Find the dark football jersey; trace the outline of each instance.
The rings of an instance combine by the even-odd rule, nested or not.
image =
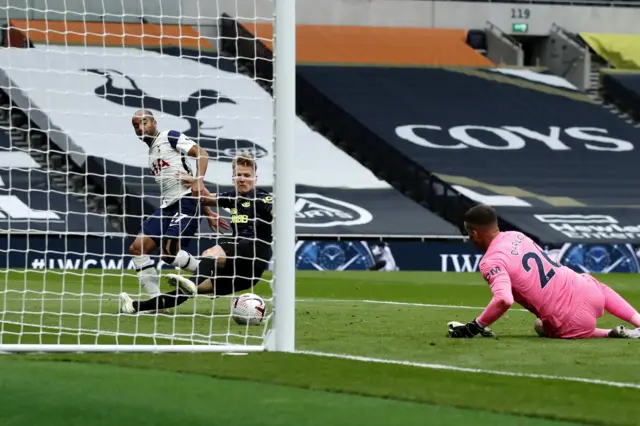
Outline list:
[[[238,238],[238,240],[249,239],[268,244],[272,242],[272,220],[273,196],[268,192],[261,189],[256,189],[246,194],[237,194],[236,190],[220,193],[216,196],[218,206],[229,209],[231,214],[231,227],[233,232],[233,236]]]

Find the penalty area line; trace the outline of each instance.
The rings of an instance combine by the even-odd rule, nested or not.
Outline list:
[[[640,389],[640,384],[636,383],[611,381],[606,380],[578,377],[516,372],[498,370],[480,369],[441,364],[436,364],[387,359],[322,352],[301,350],[294,353],[316,356],[345,359],[349,360],[372,363],[400,365],[427,369],[462,372],[468,373],[527,378],[574,382],[620,388]]]

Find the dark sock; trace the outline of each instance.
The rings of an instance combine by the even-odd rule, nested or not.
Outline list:
[[[252,288],[254,284],[252,280],[244,278],[246,279],[219,279],[215,281],[214,294],[216,296],[222,296],[227,295],[246,290]]]
[[[148,300],[139,302],[135,301],[133,302],[133,306],[136,312],[157,310],[174,308],[179,305],[187,301],[190,298],[178,289],[175,290]]]
[[[208,279],[213,279],[216,277],[217,269],[217,263],[215,258],[202,258],[198,267],[191,278],[191,282],[192,281],[198,286],[203,282]]]
[[[373,271],[377,271],[381,269],[385,266],[386,266],[386,262],[385,260],[381,260],[377,262],[368,270]]]

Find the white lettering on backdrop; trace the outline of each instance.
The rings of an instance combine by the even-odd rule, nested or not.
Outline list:
[[[544,133],[524,127],[515,126],[492,127],[473,125],[463,125],[444,129],[440,126],[416,124],[409,124],[396,127],[396,135],[407,141],[423,147],[435,149],[458,149],[475,148],[491,150],[520,150],[526,147],[528,140],[543,144],[553,151],[562,151],[574,149],[567,142],[581,141],[586,149],[596,151],[620,152],[633,150],[635,146],[630,142],[610,137],[607,129],[591,127],[575,127],[563,128],[556,126],[550,126],[548,132]],[[436,143],[428,139],[427,133],[432,132],[447,132],[451,143]],[[487,139],[483,138],[481,134],[487,134]],[[496,144],[495,140],[500,140],[500,144]],[[489,137],[493,144],[488,142]],[[468,133],[473,130],[473,134]]]

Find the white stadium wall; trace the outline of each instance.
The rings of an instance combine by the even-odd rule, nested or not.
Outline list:
[[[488,20],[506,32],[510,32],[512,23],[529,23],[529,34],[548,34],[553,23],[573,32],[579,31],[633,33],[640,31],[637,24],[640,20],[640,9],[612,7],[561,6],[547,5],[471,2],[413,0],[309,0],[297,0],[297,22],[301,24],[389,26],[450,28],[483,28]],[[260,2],[237,0],[220,0],[216,2],[200,3],[200,10],[215,8],[236,16],[270,16],[270,2]],[[182,0],[187,11],[190,3],[197,4],[197,0]],[[528,15],[527,19],[520,18]]]
[[[390,26],[453,28],[483,28],[488,20],[506,32],[510,32],[514,23],[525,23],[529,25],[529,34],[547,35],[553,23],[573,32],[584,31],[622,33],[635,33],[639,32],[640,9],[624,7],[601,7],[469,2],[414,0],[297,0],[297,20],[299,24]],[[103,15],[121,21],[123,14],[134,18],[143,15],[153,22],[162,16],[164,22],[177,21],[171,17],[181,16],[182,24],[215,26],[217,17],[224,13],[237,17],[272,19],[273,11],[273,1],[265,0],[148,0],[127,2],[96,0],[34,0],[29,3],[34,10],[29,13],[30,19],[60,19],[61,15],[55,11],[86,10],[97,20]],[[23,0],[9,0],[9,17],[21,18],[25,16]],[[198,22],[197,16],[211,16]],[[72,14],[66,19],[74,19]]]

